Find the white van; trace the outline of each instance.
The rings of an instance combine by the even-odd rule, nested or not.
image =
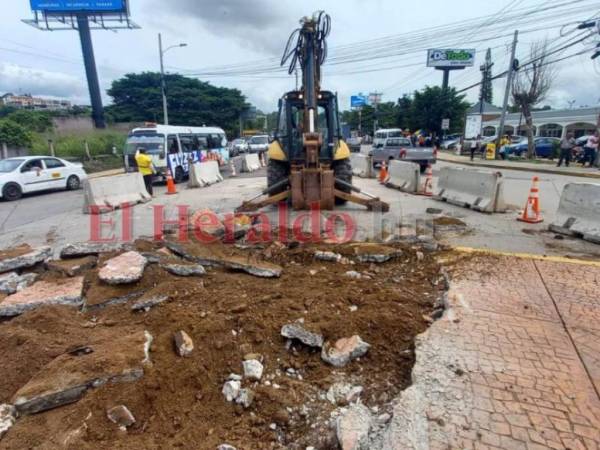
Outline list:
[[[403,130],[398,128],[394,128],[392,129],[380,129],[376,131],[373,142],[373,148],[383,147],[385,144],[388,138],[404,138]]]
[[[229,153],[226,136],[223,129],[216,127],[193,127],[150,124],[144,127],[134,129],[129,133],[126,143],[124,153],[124,163],[126,172],[133,172],[137,170],[137,165],[135,161],[135,153],[140,148],[145,148],[148,154],[152,157],[154,165],[157,170],[157,179],[165,180],[167,175],[167,168],[170,169],[175,182],[179,184],[189,172],[189,159],[193,162],[203,161],[207,158],[208,153],[217,153],[226,163],[229,159]]]

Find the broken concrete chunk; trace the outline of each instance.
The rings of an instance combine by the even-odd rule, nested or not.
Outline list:
[[[307,330],[299,324],[295,323],[284,325],[281,330],[281,335],[286,338],[291,339],[296,339],[300,341],[304,344],[311,347],[322,348],[324,340],[322,336],[318,334],[311,332]]]
[[[237,450],[236,448],[228,444],[222,444],[218,446],[217,450]]]
[[[380,263],[378,264],[384,263],[400,255],[402,252],[393,252],[395,253],[381,254],[374,253],[372,254],[362,254],[357,256],[357,260],[362,263]]]
[[[21,275],[19,275],[15,272],[9,272],[9,273],[0,275],[0,292],[8,295],[13,294],[33,284],[37,278],[37,274],[33,273],[29,273]]]
[[[368,352],[370,345],[362,340],[358,335],[356,335],[349,338],[343,338],[336,341],[334,345],[327,344],[323,347],[321,356],[324,361],[336,367],[343,367],[351,361],[364,355]]]
[[[4,299],[0,304],[0,317],[8,317],[18,315],[30,310],[43,306],[50,305],[57,305],[80,306],[83,302],[82,294],[83,286],[83,277],[79,277],[70,279],[62,280],[55,282],[40,281]]]
[[[132,305],[131,309],[134,311],[147,311],[153,307],[158,305],[170,299],[168,295],[158,295],[156,296],[152,296],[144,297]]]
[[[277,278],[281,276],[282,268],[276,265],[264,262],[259,263],[257,262],[254,263],[242,261],[241,259],[235,259],[231,259],[223,262],[223,265],[228,268],[234,270],[240,270],[257,277],[268,278]]]
[[[99,253],[118,252],[127,248],[123,243],[109,243],[87,242],[83,242],[81,243],[77,243],[69,244],[62,248],[60,254],[60,258],[74,258],[101,254]]]
[[[194,349],[194,345],[192,340],[186,332],[182,331],[179,331],[174,334],[174,341],[175,349],[177,353],[180,357],[189,357]]]
[[[244,378],[254,381],[259,381],[262,377],[264,366],[257,360],[247,360],[243,362]]]
[[[237,399],[240,393],[241,386],[241,382],[239,381],[230,380],[225,383],[223,387],[222,392],[228,402],[231,402]]]
[[[246,409],[250,407],[254,399],[254,392],[250,389],[241,389],[239,392],[238,396],[235,401],[236,401],[236,403],[241,405]]]
[[[363,387],[359,386],[355,386],[349,383],[339,382],[332,385],[329,389],[326,395],[327,400],[334,405],[343,406],[356,402],[360,397],[363,391]]]
[[[135,418],[128,408],[124,405],[120,405],[112,408],[107,411],[107,416],[109,420],[118,425],[121,430],[125,430],[136,422]]]
[[[337,418],[336,423],[336,433],[340,446],[342,450],[368,450],[368,439],[369,433],[372,423],[371,413],[367,407],[361,404],[352,404],[347,412]]]
[[[342,255],[337,253],[326,251],[315,251],[314,255],[315,259],[322,261],[335,262],[343,264],[355,264],[350,259],[346,258]]]
[[[46,246],[33,249],[26,245],[19,247],[5,250],[0,253],[0,273],[31,267],[39,263],[44,261],[51,256],[51,248]]]
[[[142,278],[144,270],[148,262],[142,255],[134,251],[129,251],[107,261],[104,266],[99,271],[99,278],[106,283],[112,285],[133,283],[138,281]]]
[[[9,429],[15,424],[16,418],[16,411],[13,405],[6,404],[0,404],[0,440],[4,436]]]
[[[47,270],[55,271],[71,277],[79,275],[86,271],[96,267],[97,261],[97,257],[91,255],[86,257],[63,260],[51,260],[46,263]]]
[[[165,264],[161,266],[165,269],[165,270],[174,275],[187,277],[190,276],[201,276],[206,274],[206,271],[203,266],[198,264],[196,265],[174,264]]]
[[[125,336],[116,336],[96,344],[86,346],[91,348],[92,352],[70,353],[64,353],[53,360],[48,364],[23,387],[15,394],[13,402],[17,412],[21,415],[33,414],[58,407],[78,401],[85,393],[89,389],[98,387],[108,383],[132,382],[142,377],[144,373],[143,365],[147,360],[151,337],[148,332],[139,331]]]

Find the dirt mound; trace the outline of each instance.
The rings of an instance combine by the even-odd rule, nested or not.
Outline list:
[[[0,449],[32,448],[115,449],[213,449],[226,442],[240,449],[295,448],[331,448],[330,413],[337,407],[326,400],[326,391],[340,379],[364,387],[361,399],[369,407],[379,406],[382,413],[386,404],[410,383],[410,374],[414,361],[414,337],[426,329],[432,307],[444,288],[437,263],[429,253],[424,258],[412,248],[375,246],[369,249],[357,244],[330,246],[303,245],[289,249],[278,243],[244,251],[228,246],[227,255],[282,267],[280,278],[260,278],[225,267],[208,267],[204,277],[183,278],[172,275],[155,263],[148,266],[141,281],[125,286],[107,286],[98,280],[96,268],[85,272],[85,296],[89,307],[84,313],[68,307],[44,307],[0,324],[0,348],[4,349],[1,370],[0,403],[9,402],[14,394],[51,361],[73,348],[113,339],[117,353],[119,337],[147,330],[154,338],[150,352],[152,364],[146,367],[142,379],[129,383],[104,385],[88,391],[79,402],[32,416],[22,417],[0,443]],[[342,368],[335,368],[322,361],[319,349],[312,349],[295,342],[289,343],[279,334],[283,325],[300,320],[309,330],[322,334],[326,341],[358,335],[372,346],[366,355]],[[254,401],[248,409],[226,401],[221,391],[230,373],[243,374],[242,361],[247,354],[259,355],[265,368],[261,382],[242,381],[243,387],[254,390]],[[336,252],[355,262],[356,256],[375,252],[388,254],[391,248],[395,258],[382,264],[319,261],[314,258],[315,249]],[[106,417],[107,409],[123,404],[133,413],[137,422],[124,433]],[[151,290],[168,294],[169,300],[145,312],[131,312],[133,301]],[[173,347],[173,334],[182,329],[192,338],[195,347],[190,357],[178,358]],[[156,253],[163,245],[159,243],[136,242],[139,251]],[[359,280],[348,275],[348,271],[362,274]],[[44,278],[62,276],[56,273],[45,273]],[[102,256],[98,264],[99,268],[108,256]]]

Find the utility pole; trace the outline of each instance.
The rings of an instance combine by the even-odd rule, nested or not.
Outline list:
[[[185,47],[188,45],[185,43],[179,43],[181,44],[171,46],[163,50],[162,39],[161,33],[158,33],[159,56],[160,60],[161,82],[161,88],[163,108],[163,120],[165,125],[169,125],[168,108],[166,92],[166,84],[164,68],[164,54],[169,50],[176,47]]]
[[[96,128],[105,128],[106,126],[99,82],[96,66],[92,41],[88,17],[86,14],[77,14],[77,27],[79,32],[83,56],[84,63],[90,96],[92,111],[92,117]]]
[[[518,39],[518,30],[515,30],[514,37],[512,45],[511,56],[509,63],[509,67],[505,92],[503,104],[503,108],[496,143],[497,147],[499,146],[500,140],[504,133],[504,128],[505,124],[509,98],[510,93],[512,86],[513,78],[515,69],[514,64]]]

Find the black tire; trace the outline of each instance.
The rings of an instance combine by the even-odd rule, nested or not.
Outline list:
[[[289,178],[289,166],[287,162],[270,159],[267,166],[267,183],[269,188],[274,185],[283,180]],[[272,196],[281,193],[287,189],[287,185],[283,185],[268,195]]]
[[[184,178],[184,172],[182,167],[178,166],[177,168],[176,166],[174,177],[174,183],[177,184],[183,182]]]
[[[22,196],[22,190],[20,186],[16,183],[10,183],[6,184],[3,188],[3,198],[9,201],[14,201],[20,199]]]
[[[81,184],[79,177],[76,176],[76,175],[72,175],[68,177],[66,186],[67,190],[77,190],[80,188]]]
[[[339,160],[333,162],[333,166],[334,174],[335,178],[343,181],[349,184],[352,184],[352,178],[353,174],[351,162],[349,158],[347,159]],[[348,187],[336,184],[336,189],[346,193],[352,193],[351,189]],[[343,205],[348,201],[336,197],[335,201],[337,205]]]

